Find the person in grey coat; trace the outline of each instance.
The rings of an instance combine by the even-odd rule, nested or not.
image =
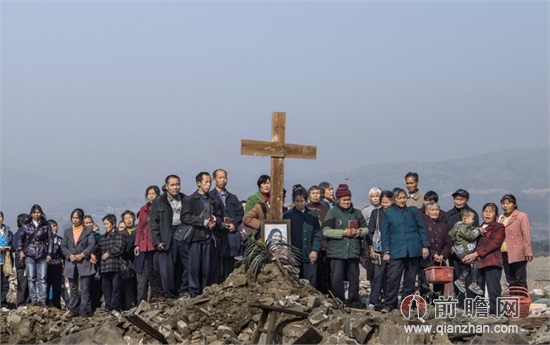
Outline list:
[[[70,293],[69,308],[71,316],[90,316],[92,313],[90,295],[90,282],[95,274],[95,269],[93,265],[90,261],[92,251],[96,243],[92,229],[83,227],[84,211],[78,208],[72,211],[71,216],[72,228],[66,229],[64,235],[62,246],[62,251],[66,261],[63,275],[68,278],[70,285]]]

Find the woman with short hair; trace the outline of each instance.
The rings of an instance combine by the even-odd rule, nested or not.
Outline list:
[[[445,221],[444,215],[441,211],[437,202],[430,202],[424,205],[425,214],[422,218],[425,226],[430,245],[429,250],[429,257],[421,261],[419,273],[420,282],[420,294],[430,302],[439,296],[443,296],[445,284],[433,284],[431,290],[425,274],[424,269],[428,267],[446,265],[445,261],[451,254],[452,241],[449,235],[449,230]]]
[[[256,204],[268,202],[270,201],[271,181],[270,176],[266,175],[261,175],[257,181],[258,190],[255,194],[251,195],[247,198],[246,206],[244,212],[246,213],[253,209]]]
[[[71,212],[71,219],[72,227],[65,230],[61,248],[65,259],[64,276],[68,278],[70,286],[70,295],[69,304],[70,316],[91,316],[92,312],[91,304],[90,287],[91,280],[95,276],[96,271],[90,260],[92,252],[96,243],[93,232],[91,228],[84,227],[83,223],[84,219],[84,211],[78,207]]]
[[[533,257],[531,242],[529,218],[527,214],[518,210],[517,202],[515,196],[511,194],[505,194],[501,200],[501,206],[504,212],[497,220],[505,226],[505,240],[502,249],[503,263],[507,281],[510,286],[519,286],[527,288],[527,273],[526,268],[528,262],[532,261]]]
[[[381,231],[380,232],[382,218],[384,213],[393,203],[393,191],[385,190],[380,193],[380,201],[381,207],[373,210],[368,225],[369,233],[365,239],[364,245],[368,245],[369,251],[368,257],[370,261],[377,261],[374,264],[374,272],[371,284],[371,291],[369,295],[369,303],[367,308],[373,310],[378,305],[382,289],[386,290],[387,263],[381,259],[382,254]]]
[[[61,298],[63,279],[63,265],[64,257],[61,249],[62,241],[62,237],[58,236],[58,225],[56,221],[52,219],[48,220],[53,233],[53,251],[52,260],[49,262],[47,272],[47,291],[52,291],[51,299],[48,295],[47,304],[55,307],[61,310]]]
[[[489,297],[489,313],[495,315],[497,310],[496,305],[497,298],[501,296],[501,287],[500,283],[501,279],[503,260],[501,249],[505,236],[505,230],[503,224],[497,222],[498,206],[493,203],[488,203],[483,206],[482,213],[483,222],[480,228],[481,235],[477,238],[476,250],[472,253],[467,255],[462,259],[465,264],[470,264],[477,260],[478,266],[478,284],[481,290],[485,291],[485,286],[487,286]]]
[[[126,244],[123,235],[116,229],[116,217],[112,214],[108,214],[102,219],[106,233],[101,238],[99,243],[100,253],[100,257],[91,256],[93,260],[98,262],[102,278],[102,287],[105,303],[105,307],[106,311],[121,310],[121,297],[122,283],[120,275],[120,258],[124,253]]]
[[[414,293],[415,284],[418,273],[421,258],[427,258],[429,254],[429,242],[424,225],[421,219],[417,208],[413,206],[406,206],[407,198],[407,193],[401,188],[394,188],[393,205],[385,211],[382,221],[381,231],[382,237],[382,242],[383,260],[389,264],[387,278],[387,290],[383,312],[389,312],[398,307],[398,295],[401,278],[404,274],[402,294],[403,298]]]

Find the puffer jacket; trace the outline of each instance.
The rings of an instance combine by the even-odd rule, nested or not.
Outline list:
[[[24,251],[25,256],[38,260],[42,260],[49,256],[53,256],[53,233],[49,224],[46,218],[42,217],[38,223],[38,231],[30,243],[32,235],[37,228],[34,224],[31,217],[29,218],[25,220],[19,234],[17,248],[17,253]]]
[[[476,242],[480,232],[478,228],[472,225],[459,221],[454,226],[450,231],[449,235],[453,243],[455,249],[455,253],[458,257],[462,259],[466,255],[474,252],[476,248]]]

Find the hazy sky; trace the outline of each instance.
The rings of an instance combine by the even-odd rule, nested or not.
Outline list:
[[[1,149],[2,187],[20,185],[21,197],[31,206],[34,191],[26,189],[27,181],[20,180],[26,173],[43,176],[34,183],[47,184],[52,178],[63,182],[59,196],[73,195],[77,199],[143,194],[142,190],[123,190],[125,181],[133,179],[144,185],[159,184],[168,173],[193,176],[198,172],[224,166],[231,173],[269,172],[269,159],[240,155],[240,139],[270,140],[271,111],[287,112],[287,143],[318,145],[317,161],[286,160],[287,172],[340,171],[373,163],[393,161],[443,160],[516,147],[549,147],[549,55],[549,6],[547,2],[408,2],[300,3],[246,2],[235,3],[153,2],[105,2],[89,3],[1,1]],[[9,201],[3,193],[0,208]],[[196,189],[190,180],[185,191]]]

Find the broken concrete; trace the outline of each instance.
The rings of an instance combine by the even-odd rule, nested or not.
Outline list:
[[[99,309],[92,318],[71,317],[64,312],[53,308],[30,307],[0,313],[0,325],[8,325],[2,328],[1,343],[44,343],[57,344],[80,343],[101,344],[120,343],[136,345],[161,343],[139,326],[128,320],[128,314],[138,317],[162,335],[168,344],[250,344],[262,312],[260,308],[249,306],[253,302],[261,305],[284,308],[304,313],[308,317],[280,312],[275,321],[275,342],[291,344],[303,337],[308,330],[319,339],[319,344],[435,344],[439,345],[456,344],[475,344],[517,342],[529,341],[533,344],[550,344],[550,319],[547,311],[536,311],[540,315],[521,320],[489,318],[478,322],[482,324],[517,324],[520,328],[520,335],[500,338],[476,334],[461,337],[445,334],[407,334],[403,326],[408,323],[397,310],[388,314],[367,310],[345,308],[303,283],[292,278],[275,264],[268,264],[261,269],[256,281],[238,268],[223,284],[209,286],[204,294],[194,299],[184,298],[155,303],[142,302],[138,307],[125,314],[112,314]],[[473,320],[462,317],[446,320],[436,320],[432,309],[428,311],[431,318],[426,322],[435,325],[442,322],[453,323],[465,323]],[[265,342],[265,334],[261,334],[259,343]]]

